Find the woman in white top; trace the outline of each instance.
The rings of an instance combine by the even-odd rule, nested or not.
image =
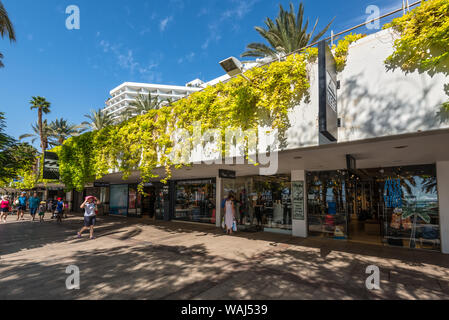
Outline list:
[[[229,195],[228,198],[225,203],[225,222],[227,233],[228,234],[232,234],[232,226],[234,222],[235,218],[235,214],[234,197],[233,195]]]

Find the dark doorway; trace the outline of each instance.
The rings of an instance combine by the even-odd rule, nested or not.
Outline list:
[[[148,216],[153,219],[157,218],[156,217],[156,196],[157,192],[156,187],[152,186],[153,187],[145,187],[144,190],[144,195],[142,198],[142,215],[147,216]]]

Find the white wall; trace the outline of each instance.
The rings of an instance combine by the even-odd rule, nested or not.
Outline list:
[[[439,203],[440,225],[440,229],[442,248],[442,252],[449,255],[449,161],[444,161],[442,162],[437,162],[437,175],[438,191]]]
[[[364,38],[352,44],[350,48],[346,67],[338,77],[341,83],[341,89],[338,93],[339,115],[342,119],[343,127],[339,129],[339,142],[347,141],[437,129],[444,127],[449,127],[448,123],[441,125],[437,113],[441,104],[449,99],[444,92],[443,86],[447,81],[443,74],[438,74],[433,77],[415,72],[407,75],[401,70],[387,71],[384,62],[387,57],[393,53],[393,44],[395,37],[390,28]]]
[[[368,36],[352,44],[349,49],[346,67],[338,76],[342,87],[338,92],[338,109],[339,116],[342,120],[342,126],[339,130],[339,142],[344,142],[386,136],[449,128],[449,123],[442,123],[437,115],[440,105],[449,99],[444,92],[444,84],[449,81],[441,74],[437,74],[432,77],[426,74],[412,73],[406,74],[401,70],[387,71],[384,61],[393,51],[393,44],[395,37],[390,28]],[[318,66],[316,62],[307,66],[310,79],[310,103],[303,102],[291,109],[288,116],[291,124],[286,136],[287,145],[285,150],[319,145],[318,124]],[[263,152],[266,146],[262,145],[258,147],[259,152]],[[259,134],[267,129],[259,127]],[[198,161],[198,157],[192,157],[192,161]],[[204,154],[200,151],[196,156]]]

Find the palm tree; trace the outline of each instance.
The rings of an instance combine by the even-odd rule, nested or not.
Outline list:
[[[8,14],[1,1],[0,2],[0,35],[2,39],[6,34],[8,36],[10,41],[12,42],[16,40],[15,36],[15,32],[12,24],[9,18]],[[3,59],[3,56],[0,52],[0,68],[4,67],[4,65],[1,60]]]
[[[46,120],[45,119],[42,123],[42,129],[40,129],[39,123],[34,124],[36,125],[31,125],[33,133],[21,135],[18,140],[22,140],[28,138],[32,138],[30,143],[35,143],[35,141],[39,139],[41,141],[42,151],[43,152],[47,149],[49,145],[55,145],[54,142],[49,139],[51,135],[51,129]]]
[[[298,13],[295,15],[294,5],[290,2],[290,11],[288,12],[283,9],[282,5],[280,5],[280,10],[277,18],[273,21],[267,17],[265,22],[267,29],[258,26],[254,29],[268,42],[270,46],[262,43],[251,43],[247,45],[247,50],[240,56],[245,57],[269,57],[276,58],[281,55],[285,55],[302,48],[317,41],[326,33],[334,19],[320,32],[315,37],[313,34],[318,23],[318,18],[313,28],[310,33],[307,32],[309,23],[308,19],[303,26],[304,15],[304,6],[300,2]]]
[[[50,132],[50,137],[54,139],[52,143],[58,145],[62,145],[67,138],[74,136],[80,135],[84,128],[84,125],[79,125],[69,124],[67,120],[60,118],[62,119],[57,119],[51,122],[49,126]]]
[[[84,116],[90,120],[90,122],[83,122],[82,125],[88,126],[93,130],[100,130],[110,125],[113,125],[114,123],[113,119],[110,114],[104,112],[100,109],[97,110],[99,111],[91,110],[91,114]]]
[[[159,109],[161,105],[161,103],[158,98],[153,98],[150,93],[149,94],[145,96],[139,93],[136,99],[136,100],[130,103],[131,109],[133,114],[142,115],[147,113],[151,110]]]
[[[42,113],[46,114],[50,113],[50,102],[49,102],[44,98],[39,96],[35,97],[33,95],[32,100],[30,100],[31,107],[30,108],[31,110],[36,109],[38,110],[38,124],[39,134],[41,138],[41,144],[42,152],[43,154],[48,146],[48,136],[44,136],[44,130],[42,122]],[[46,137],[47,139],[43,139]]]

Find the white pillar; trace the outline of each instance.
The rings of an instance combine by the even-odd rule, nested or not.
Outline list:
[[[449,161],[443,161],[441,162],[437,162],[436,166],[437,172],[438,195],[439,201],[439,211],[440,223],[441,245],[441,249],[444,254],[449,254]]]
[[[307,197],[306,178],[304,170],[293,170],[291,173],[292,188],[291,192],[292,198],[292,234],[293,236],[306,238],[308,235],[307,209]],[[303,217],[298,217],[298,213],[300,213],[301,208],[295,210],[296,206],[298,206],[301,202],[301,201],[298,201],[298,197],[295,202],[295,193],[299,193],[299,199],[303,198],[302,199],[302,214]],[[301,189],[301,184],[297,185],[300,187],[295,188],[295,182],[299,182],[303,184]]]
[[[218,176],[217,175],[216,182],[216,225],[217,227],[221,227],[221,203],[223,195],[222,194],[222,178],[221,178]]]

